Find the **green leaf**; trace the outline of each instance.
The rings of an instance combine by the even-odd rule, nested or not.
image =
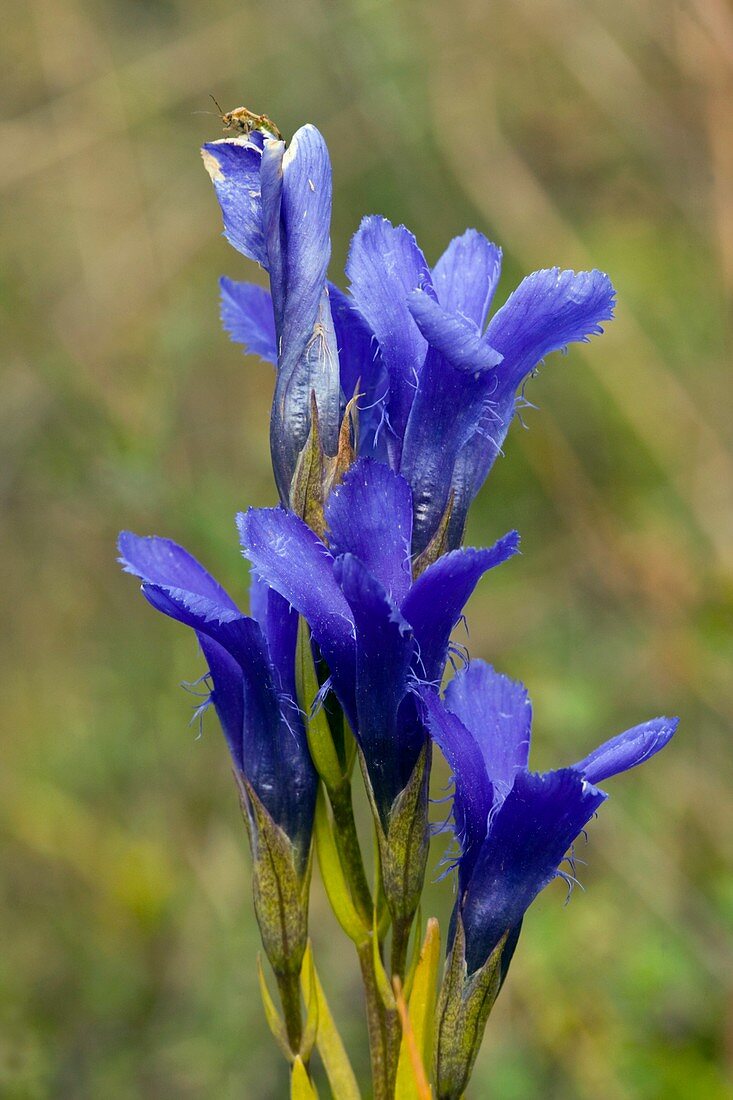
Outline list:
[[[293,1056],[288,1039],[285,1025],[277,1009],[269,991],[260,955],[258,953],[257,962],[257,968],[260,992],[267,1024],[279,1048],[287,1060],[292,1063]]]
[[[432,1062],[438,973],[440,962],[440,930],[436,918],[429,918],[426,933],[415,972],[409,1002],[409,1020],[414,1041],[414,1047],[423,1067],[429,1071]],[[413,1062],[404,1030],[400,1051],[397,1076],[396,1100],[422,1100],[413,1068]]]
[[[333,911],[344,932],[358,947],[366,944],[371,937],[370,930],[361,919],[352,899],[351,893],[342,868],[333,834],[323,791],[319,789],[315,815],[314,832],[318,861],[327,895]]]
[[[301,985],[306,1003],[306,1020],[301,1042],[299,1053],[306,1065],[310,1059],[320,1025],[319,1005],[311,973],[314,968],[313,956],[310,941],[308,941],[301,971]],[[309,993],[305,992],[307,987]]]
[[[344,776],[324,707],[320,707],[315,714],[313,711],[314,703],[319,690],[319,686],[311,648],[310,631],[306,621],[301,616],[299,620],[296,653],[296,689],[299,705],[304,713],[306,730],[309,748],[315,767],[329,792],[336,791],[344,782]]]
[[[307,1004],[313,996],[317,1003],[318,1016],[317,1045],[328,1079],[332,1095],[340,1100],[361,1100],[361,1094],[347,1054],[331,1013],[313,961],[312,947],[309,941],[306,951],[301,978],[304,997]]]
[[[310,1079],[304,1063],[300,1056],[296,1056],[293,1064],[291,1076],[291,1100],[318,1100],[318,1095],[313,1084]]]

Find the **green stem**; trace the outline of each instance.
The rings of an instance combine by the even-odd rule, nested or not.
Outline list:
[[[390,1048],[393,1044],[388,1042],[388,1025],[387,1014],[379,993],[374,966],[372,943],[368,943],[357,949],[361,970],[366,1002],[366,1008],[374,1100],[391,1100],[396,1070]]]
[[[397,975],[404,985],[409,940],[412,923],[412,919],[408,920],[397,920],[393,921],[390,966],[392,976]]]
[[[367,926],[371,926],[373,919],[373,900],[364,867],[353,811],[350,782],[346,782],[336,791],[329,794],[333,815],[335,836],[344,872],[348,881],[354,903],[361,917]]]
[[[276,973],[276,977],[291,1051],[295,1054],[299,1052],[302,1038],[302,1024],[300,982],[299,974],[289,971],[282,973]]]

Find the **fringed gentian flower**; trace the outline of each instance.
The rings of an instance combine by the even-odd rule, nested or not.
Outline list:
[[[598,271],[576,273],[555,268],[530,274],[484,327],[501,272],[501,250],[474,229],[453,240],[431,271],[411,232],[380,217],[366,217],[352,241],[346,269],[352,296],[348,297],[326,281],[330,178],[326,151],[310,126],[296,133],[283,161],[283,194],[303,189],[303,197],[290,199],[302,222],[319,219],[312,248],[298,250],[291,277],[293,300],[298,302],[297,346],[302,350],[296,367],[285,367],[278,303],[282,296],[275,269],[263,241],[270,214],[266,201],[266,168],[279,143],[265,140],[264,152],[238,138],[205,146],[205,157],[222,208],[227,239],[270,271],[272,299],[259,287],[222,279],[222,318],[231,337],[278,366],[273,415],[273,456],[288,452],[289,461],[276,463],[282,502],[289,503],[296,456],[305,443],[310,415],[310,390],[315,393],[326,454],[335,455],[337,392],[340,384],[340,412],[358,385],[364,426],[358,452],[386,462],[407,480],[413,493],[412,555],[421,553],[440,533],[442,550],[460,546],[469,507],[500,451],[514,414],[519,388],[546,355],[602,331],[600,324],[613,316],[615,292],[607,276]],[[257,209],[256,167],[262,156],[262,202]],[[279,221],[280,240],[284,249],[293,220]],[[241,213],[243,192],[248,196],[247,219]],[[288,395],[290,413],[283,414],[284,393]]]
[[[458,893],[453,924],[453,964],[461,980],[452,996],[465,1005],[471,999],[468,991],[479,987],[487,976],[494,982],[492,996],[482,987],[482,1010],[487,1013],[506,973],[527,908],[544,887],[558,876],[569,878],[560,868],[567,852],[607,796],[596,785],[647,760],[665,746],[677,729],[678,719],[656,718],[619,734],[570,767],[546,773],[532,773],[528,768],[531,726],[531,703],[523,685],[497,673],[478,659],[456,675],[446,689],[444,701],[430,689],[420,689],[429,730],[452,769],[455,783],[454,818],[460,851],[458,858]],[[453,1005],[445,1002],[438,1069],[439,1096],[461,1096],[475,1055],[454,1030]]]
[[[448,653],[451,632],[462,615],[464,606],[482,574],[517,552],[518,536],[513,531],[488,550],[467,548],[442,555],[413,582],[410,555],[413,508],[408,482],[381,463],[363,457],[355,463],[328,499],[325,510],[326,544],[298,516],[282,508],[252,509],[238,517],[242,547],[256,574],[304,617],[329,668],[332,686],[355,734],[364,759],[371,795],[386,837],[397,801],[414,775],[427,735],[415,705],[413,690],[416,683],[440,683]],[[415,860],[423,868],[427,850],[427,816],[424,829],[415,829]],[[422,802],[427,815],[427,769],[424,754],[422,772],[415,780],[424,786]],[[408,857],[404,852],[383,855],[388,864]]]
[[[171,540],[123,532],[119,539],[120,561],[125,571],[142,579],[142,593],[154,608],[194,629],[208,665],[211,688],[210,696],[227,741],[245,810],[255,866],[255,903],[265,948],[278,978],[299,973],[306,940],[310,855],[317,782],[295,693],[295,650],[298,619],[277,592],[258,589],[253,600],[256,619],[243,614],[227,593],[189,553]],[[277,884],[273,880],[273,867],[277,869]]]
[[[324,451],[335,456],[340,422],[340,387],[337,345],[326,285],[326,271],[330,255],[331,171],[327,148],[321,134],[312,126],[304,126],[295,134],[286,150],[285,143],[261,132],[208,144],[202,152],[222,207],[226,238],[243,254],[259,263],[270,275],[271,297],[246,284],[223,283],[223,317],[240,340],[243,336],[258,354],[277,359],[277,378],[271,418],[271,454],[276,483],[283,501],[289,501],[291,484],[299,454],[306,442],[310,427],[311,394],[315,396]]]
[[[465,548],[442,556],[413,581],[410,557],[412,506],[409,484],[385,465],[360,458],[329,498],[326,506],[327,542],[321,541],[300,518],[285,509],[251,509],[238,517],[242,549],[256,573],[306,619],[329,668],[333,687],[349,719],[369,765],[373,788],[380,809],[386,812],[412,772],[421,744],[413,742],[414,728],[401,720],[400,712],[414,682],[440,682],[448,652],[450,634],[461,617],[466,602],[482,574],[512,556],[518,550],[518,535],[513,531],[488,550]]]
[[[469,507],[502,447],[526,379],[546,355],[599,332],[614,311],[614,288],[603,273],[544,270],[527,277],[487,323],[501,268],[501,251],[474,229],[455,239],[431,268],[409,230],[378,217],[365,218],[352,241],[347,264],[348,294],[329,282],[331,171],[326,142],[312,125],[303,126],[287,146],[267,118],[241,108],[222,117],[242,135],[208,144],[201,151],[219,201],[228,242],[268,273],[270,288],[221,279],[221,319],[232,338],[276,367],[269,442],[280,506],[241,512],[237,519],[242,550],[252,566],[251,615],[244,615],[217,582],[185,550],[168,540],[121,535],[120,560],[154,608],[194,629],[207,662],[210,694],[230,749],[252,843],[255,905],[264,945],[278,981],[284,1022],[266,990],[263,994],[268,1023],[291,1068],[292,1095],[313,1095],[307,1069],[324,1001],[305,942],[312,833],[329,899],[339,922],[356,947],[365,985],[375,1099],[389,1100],[405,1091],[429,1089],[419,1060],[434,1044],[437,1100],[455,1100],[464,1094],[488,1015],[514,951],[526,908],[560,870],[568,849],[606,796],[596,784],[653,756],[673,734],[677,721],[660,718],[625,732],[571,767],[541,775],[528,771],[531,708],[525,690],[477,660],[455,675],[442,700],[439,693],[454,630],[481,575],[517,552],[518,534],[512,531],[489,549],[460,548]],[[407,949],[422,890],[429,844],[428,797],[432,740],[438,744],[454,772],[458,891],[449,937],[449,951],[435,1021],[429,1006],[439,959],[437,924],[433,921],[412,978],[420,1000],[411,1045],[400,1041],[397,998],[407,973]],[[375,826],[379,857],[373,885],[368,883],[353,814],[351,784],[356,748],[343,718],[354,733]],[[322,1060],[336,1096],[356,1098],[360,1088],[332,1033]],[[385,936],[391,927],[390,975],[385,972]]]

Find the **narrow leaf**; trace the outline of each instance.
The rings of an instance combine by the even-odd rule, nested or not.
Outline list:
[[[257,966],[259,985],[264,1012],[269,1028],[279,1048],[288,1062],[293,1062],[293,1054],[290,1047],[284,1022],[270,994],[263,968],[261,956],[257,956]]]
[[[400,1020],[402,1032],[395,1096],[396,1100],[432,1100],[432,1091],[428,1081],[416,1039],[399,977],[394,975],[393,982],[396,1004]]]
[[[440,960],[440,930],[436,918],[429,918],[426,933],[413,981],[409,1002],[409,1020],[416,1050],[422,1067],[431,1067],[432,1060],[438,975]],[[403,1026],[403,1040],[400,1051],[397,1079],[397,1097],[401,1100],[422,1100],[422,1095],[416,1088],[413,1067],[414,1057],[409,1049]]]
[[[322,878],[331,907],[339,923],[346,934],[357,946],[366,944],[370,937],[370,931],[363,923],[354,905],[347,881],[344,875],[333,834],[322,788],[317,797],[314,830],[317,855]]]
[[[310,1079],[304,1063],[299,1055],[294,1059],[291,1077],[291,1100],[317,1100],[318,1095],[313,1084]]]
[[[329,1007],[313,961],[312,948],[309,942],[306,952],[301,976],[304,998],[308,1005],[312,996],[316,1000],[318,1011],[317,1045],[328,1079],[332,1094],[340,1100],[361,1100],[361,1094],[347,1054]]]
[[[320,1026],[319,1005],[312,973],[314,966],[312,951],[308,942],[301,970],[301,986],[304,991],[304,997],[306,1004],[306,1019],[300,1046],[299,1054],[307,1066],[317,1037]]]
[[[314,705],[319,688],[311,647],[309,626],[302,616],[299,620],[296,653],[296,688],[299,706],[304,713],[308,744],[315,767],[329,791],[335,791],[343,781],[343,773],[325,711],[323,707],[313,711]]]

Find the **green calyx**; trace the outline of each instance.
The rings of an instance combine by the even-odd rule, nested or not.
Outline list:
[[[330,492],[339,485],[347,471],[356,459],[356,448],[358,437],[358,419],[357,396],[353,397],[347,404],[340,428],[336,455],[330,456],[324,451],[316,396],[312,391],[310,401],[310,429],[305,444],[298,457],[290,489],[290,506],[322,540],[326,541],[325,503]]]
[[[237,776],[250,839],[253,859],[253,892],[255,911],[265,952],[276,977],[283,1005],[289,1043],[292,1050],[299,1050],[301,1043],[300,972],[307,941],[308,903],[312,862],[309,857],[304,874],[299,871],[298,853],[287,835],[274,821],[244,776]]]
[[[386,823],[382,821],[376,806],[365,763],[362,757],[362,769],[374,816],[382,879],[382,887],[393,925],[393,971],[404,977],[407,945],[410,929],[421,898],[429,849],[428,794],[431,756],[430,746],[427,741],[423,747],[407,784],[395,799],[389,812]]]
[[[437,1100],[460,1100],[468,1084],[481,1043],[488,1018],[501,986],[501,961],[506,941],[505,935],[482,967],[468,977],[465,953],[465,934],[460,914],[457,919],[454,942],[446,962],[436,1015],[435,1075]]]

